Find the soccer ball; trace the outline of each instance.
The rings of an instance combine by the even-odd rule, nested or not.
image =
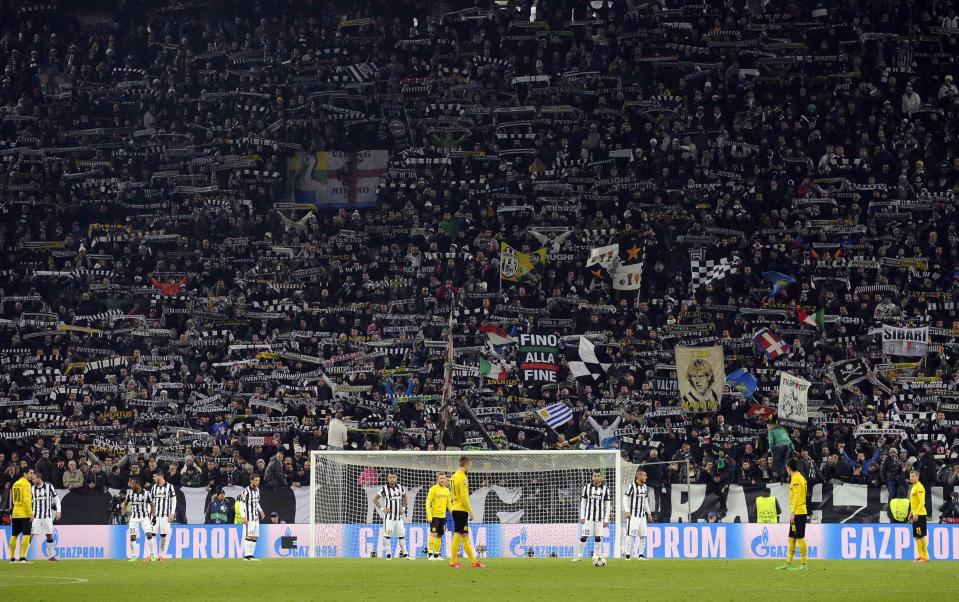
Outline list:
[[[593,565],[598,568],[605,567],[607,563],[606,559],[602,557],[594,557],[593,561]]]

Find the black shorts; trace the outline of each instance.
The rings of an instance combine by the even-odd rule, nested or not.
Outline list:
[[[445,517],[436,517],[431,519],[430,526],[430,536],[443,537],[445,533],[446,527],[446,521]]]
[[[807,520],[807,515],[795,515],[794,522],[790,526],[789,538],[802,539],[805,537],[805,533]]]
[[[12,518],[12,537],[17,537],[18,535],[31,536],[32,519],[28,518]]]
[[[918,539],[927,537],[928,532],[927,525],[927,516],[923,515],[915,516],[915,521],[913,524],[912,533],[913,531],[914,538]]]
[[[465,534],[469,533],[468,524],[468,512],[464,511],[458,511],[454,510],[452,513],[454,524],[454,533]]]

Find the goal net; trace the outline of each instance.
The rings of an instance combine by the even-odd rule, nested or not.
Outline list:
[[[479,557],[573,557],[580,536],[579,507],[582,488],[590,481],[593,470],[600,470],[610,491],[612,509],[609,528],[603,534],[601,556],[619,557],[622,513],[622,463],[617,450],[562,451],[375,452],[315,451],[311,453],[310,554],[315,556],[367,558],[395,552],[396,541],[381,542],[380,532],[384,527],[383,515],[372,502],[392,472],[407,492],[408,505],[403,517],[409,553],[417,558],[424,558],[429,530],[426,520],[425,499],[440,470],[450,477],[457,468],[459,457],[466,455],[473,461],[469,476],[470,502],[474,516],[470,524],[470,536]],[[443,557],[449,557],[452,523],[449,519],[443,547]],[[591,537],[587,549],[594,545]]]

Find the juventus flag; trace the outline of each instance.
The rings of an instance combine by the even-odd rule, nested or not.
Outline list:
[[[519,343],[517,359],[517,366],[520,378],[527,384],[534,384],[553,383],[557,382],[558,364],[558,337],[554,334],[544,334],[526,333],[519,335]]]
[[[599,265],[605,269],[610,270],[618,259],[619,249],[619,243],[593,248],[587,261],[586,267],[590,267],[594,265]]]
[[[565,348],[565,354],[571,374],[576,378],[590,378],[594,381],[598,381],[604,377],[613,363],[609,355],[603,349],[598,349],[587,337],[580,337],[578,346]]]
[[[616,266],[612,275],[613,281],[613,289],[630,291],[639,289],[641,285],[643,266],[642,260],[638,263],[626,265],[620,264]]]

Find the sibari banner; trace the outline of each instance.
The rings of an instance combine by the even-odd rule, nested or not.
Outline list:
[[[786,556],[788,524],[702,523],[649,525],[647,555],[652,558],[671,559],[756,559],[779,560]],[[810,560],[913,560],[914,544],[908,524],[812,524],[807,527]],[[471,533],[478,555],[491,558],[566,558],[574,555],[580,524],[482,524],[471,525]],[[242,532],[238,525],[175,526],[167,545],[166,556],[176,559],[236,559],[242,557]],[[126,559],[126,528],[122,526],[64,526],[55,527],[54,546],[59,559]],[[383,557],[385,550],[379,547],[380,524],[318,525],[321,537],[316,550],[316,557],[351,557],[356,558]],[[261,558],[308,557],[309,524],[270,524],[262,525],[256,553]],[[929,525],[929,549],[932,560],[959,560],[959,525]],[[427,524],[407,525],[407,537],[412,554],[423,556],[427,535]],[[5,556],[9,547],[10,527],[1,527],[0,532],[0,549]],[[603,535],[603,555],[616,557],[610,543],[614,534],[611,530]],[[41,546],[33,543],[28,558],[44,559]],[[296,546],[286,549],[282,544],[286,537],[296,537]],[[450,536],[447,532],[444,553],[449,550]]]

